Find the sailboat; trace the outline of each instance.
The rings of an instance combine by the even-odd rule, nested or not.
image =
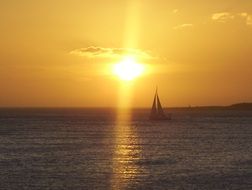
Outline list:
[[[160,101],[157,90],[157,87],[156,90],[153,102],[151,111],[149,119],[152,120],[170,120],[171,118],[170,114],[169,116],[166,116],[162,107]]]

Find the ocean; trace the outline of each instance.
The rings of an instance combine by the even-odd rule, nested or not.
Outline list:
[[[213,109],[171,109],[165,110],[172,113],[172,121],[152,122],[148,120],[149,110],[137,109],[127,115],[128,120],[118,121],[117,111],[112,109],[57,108],[1,108],[0,113],[0,190],[35,190],[39,189],[44,190],[82,190],[103,189],[107,190],[140,189],[146,190],[177,189],[193,190],[198,189],[207,190],[240,189],[252,189],[252,111]]]

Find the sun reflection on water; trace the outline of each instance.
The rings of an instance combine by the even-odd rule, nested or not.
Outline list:
[[[139,173],[140,173],[139,166],[136,164],[140,158],[141,148],[138,141],[138,136],[134,126],[131,121],[131,113],[129,108],[127,108],[127,105],[130,105],[131,87],[127,85],[122,85],[122,86],[119,102],[120,107],[118,111],[117,118],[117,122],[114,128],[114,145],[113,160],[112,158],[113,163],[112,165],[113,169],[113,173],[111,181],[111,189],[124,189],[130,186]]]
[[[113,170],[112,185],[112,189],[124,189],[130,185],[135,178],[139,173],[139,168],[136,163],[139,159],[139,155],[141,151],[137,141],[138,138],[137,138],[136,134],[131,127],[133,127],[125,123],[120,123],[120,125],[117,125],[115,131],[115,141],[113,159]]]

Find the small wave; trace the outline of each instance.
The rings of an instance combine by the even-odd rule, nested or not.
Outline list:
[[[139,165],[143,166],[144,165],[169,165],[176,164],[177,162],[176,160],[168,158],[169,159],[163,159],[165,158],[158,159],[159,158],[155,159],[144,159],[138,160],[136,164]]]

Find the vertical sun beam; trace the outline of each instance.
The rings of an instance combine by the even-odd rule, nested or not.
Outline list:
[[[125,32],[124,37],[124,45],[123,43],[124,48],[137,48],[138,44],[139,27],[140,11],[140,0],[129,0],[128,2],[126,18]],[[122,61],[122,62],[115,66],[114,70],[115,74],[120,75],[121,79],[128,81],[136,77],[142,73],[144,68],[141,64],[137,64],[135,58],[130,55],[126,55]],[[121,86],[118,99],[118,119],[123,118],[120,115],[121,111],[119,110],[122,109],[130,108],[131,104],[132,85],[128,84],[127,83],[126,85],[124,81],[121,81]],[[130,120],[130,118],[127,119]]]
[[[137,48],[138,42],[139,31],[140,17],[140,0],[130,0],[129,3],[127,12],[126,25],[124,37],[125,41],[124,40],[124,45],[127,49],[129,47],[133,48]]]
[[[138,44],[139,27],[140,11],[140,0],[129,0],[127,8],[126,21],[124,39],[124,45],[123,43],[124,48],[137,48]],[[139,64],[134,63],[136,62],[134,58],[129,55],[127,55],[117,67],[116,65],[114,72],[120,73],[122,77],[126,80],[129,80],[133,78],[143,72],[143,67]],[[130,85],[125,85],[123,81],[121,84],[121,91],[119,94],[118,108],[125,107],[123,108],[132,106],[128,103],[132,102],[130,100],[126,101],[129,105],[125,105],[125,98],[131,98],[131,91],[132,89],[128,86]],[[128,71],[128,68],[132,69],[130,70],[132,71]]]
[[[131,139],[131,138],[137,135],[132,128],[130,124],[131,118],[131,113],[130,109],[131,105],[133,80],[132,82],[131,80],[140,75],[143,71],[143,67],[139,64],[136,63],[136,60],[128,55],[114,68],[114,73],[122,79],[120,87],[118,94],[118,101],[117,120],[114,131],[115,131],[114,151],[113,156],[113,175],[111,181],[111,189],[123,189],[127,187],[127,183],[136,176],[139,171],[139,168],[128,161],[133,159],[137,159],[138,153],[132,154],[131,150],[135,151],[134,144],[138,144]],[[124,48],[137,48],[138,42],[139,28],[140,0],[130,0],[128,4],[128,8],[126,18],[126,22],[124,38]],[[136,156],[132,159],[132,155]]]

